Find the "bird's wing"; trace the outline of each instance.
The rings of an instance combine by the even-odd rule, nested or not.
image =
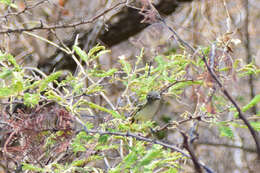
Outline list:
[[[136,119],[134,119],[137,113],[143,109],[146,104],[145,102],[145,104],[141,104],[137,105],[136,109],[131,112],[130,115],[131,119],[130,120],[132,124],[135,120]]]

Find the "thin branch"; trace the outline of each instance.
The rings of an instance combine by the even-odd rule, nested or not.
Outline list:
[[[113,6],[112,7],[105,10],[99,14],[90,19],[86,20],[84,20],[77,22],[69,24],[61,24],[48,26],[44,26],[41,21],[39,26],[28,28],[22,28],[10,29],[10,28],[6,30],[0,31],[0,34],[14,33],[18,33],[26,31],[46,30],[56,29],[73,28],[78,27],[76,26],[92,23],[96,21],[96,20],[107,13],[123,4],[125,4],[125,2],[121,2]]]
[[[182,131],[179,132],[182,134],[184,140],[183,143],[184,148],[186,148],[186,149],[189,153],[193,162],[195,169],[197,173],[202,173],[201,167],[199,163],[198,159],[195,154],[190,142],[189,143],[188,136]]]
[[[253,153],[257,152],[255,149],[247,147],[240,146],[236,145],[221,143],[210,142],[204,141],[197,141],[196,144],[201,145],[206,145],[216,147],[225,147],[229,148],[240,149],[244,151]]]
[[[245,42],[246,56],[247,64],[251,63],[252,61],[251,51],[250,47],[250,43],[249,26],[249,13],[250,13],[249,9],[249,5],[248,0],[245,0],[245,6],[244,4],[246,14],[245,15],[245,21],[244,25],[245,31]],[[255,96],[254,79],[252,74],[249,74],[249,78],[248,81],[250,89],[250,99],[253,99]],[[252,107],[252,111],[255,115],[257,112],[257,107],[255,106]]]
[[[115,132],[103,131],[88,129],[87,128],[82,120],[75,115],[74,116],[75,120],[80,124],[82,125],[84,129],[82,130],[86,132],[86,133],[90,133],[104,135],[118,136],[127,137],[135,138],[136,140],[148,142],[153,144],[157,144],[162,146],[164,147],[180,153],[184,156],[188,158],[191,158],[191,156],[184,151],[177,147],[173,145],[172,145],[162,142],[159,140],[147,138],[142,136],[127,132],[126,133],[120,132]],[[199,161],[198,160],[198,164],[205,169],[207,173],[214,173],[212,169],[211,171],[211,168],[207,167],[203,162]]]
[[[250,132],[253,137],[256,144],[257,151],[259,158],[260,156],[260,145],[257,132],[256,132],[250,124],[248,120],[247,120],[245,116],[242,112],[240,108],[236,102],[231,96],[227,90],[224,87],[215,74],[209,66],[206,59],[206,56],[202,51],[203,57],[199,56],[204,62],[210,74],[219,86],[221,89],[221,90],[223,93],[233,105],[236,109],[238,113],[238,116],[244,123],[248,128]]]
[[[6,18],[10,16],[18,16],[26,12],[31,9],[35,8],[40,5],[48,1],[49,0],[43,0],[31,6],[24,6],[26,7],[22,10],[17,12],[11,13],[7,13],[6,15],[0,16],[0,18]]]
[[[178,80],[180,81],[176,81],[170,84],[165,88],[160,91],[160,95],[161,95],[165,92],[171,87],[178,83],[183,82],[188,82],[189,81],[194,82],[194,80]]]
[[[171,122],[166,124],[157,130],[155,131],[161,131],[166,129],[170,126],[174,126],[174,125],[178,126],[184,123],[194,120],[203,121],[205,120],[202,120],[203,116],[201,115],[197,115],[199,116],[189,116],[187,119],[181,120],[177,122]],[[214,118],[211,116],[207,116],[209,117],[203,117],[206,118]]]
[[[202,54],[202,58],[198,53],[198,57],[203,60],[204,64],[205,64],[208,71],[211,76],[215,81],[218,85],[223,93],[233,105],[236,109],[238,113],[238,116],[244,123],[248,128],[251,134],[254,139],[256,146],[258,155],[260,158],[260,143],[258,137],[258,135],[249,122],[243,114],[240,108],[236,102],[231,96],[227,90],[224,87],[211,68],[207,62],[206,56],[203,51]],[[170,26],[169,27],[166,23],[161,17],[160,19],[169,29],[177,39],[178,42],[183,45],[190,49],[193,52],[191,53],[195,53],[196,51],[194,47],[193,47],[185,41],[181,39],[181,37],[176,33],[178,32],[174,31]]]

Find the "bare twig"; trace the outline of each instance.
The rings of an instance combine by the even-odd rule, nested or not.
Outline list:
[[[196,144],[201,145],[206,145],[216,147],[222,147],[231,148],[244,150],[244,151],[253,153],[257,152],[255,149],[247,147],[235,145],[223,143],[218,143],[206,141],[200,141],[200,140],[196,142]]]
[[[105,10],[99,14],[90,19],[68,24],[60,24],[48,26],[43,26],[45,25],[41,23],[43,22],[40,22],[40,26],[33,27],[29,28],[20,28],[12,29],[10,28],[6,30],[0,31],[0,34],[14,33],[18,33],[26,31],[44,30],[59,29],[70,28],[74,28],[80,25],[82,25],[92,23],[96,21],[99,18],[107,13],[123,4],[125,4],[125,2],[121,2],[113,6],[112,7]]]
[[[249,5],[248,0],[245,0],[245,6],[244,4],[246,14],[245,15],[245,21],[244,25],[245,31],[245,43],[247,63],[248,64],[252,62],[252,59],[250,45],[249,28],[250,24],[249,23]],[[254,79],[252,74],[249,74],[249,79],[248,79],[250,90],[250,96],[251,98],[249,99],[253,99],[255,96],[255,91],[253,79],[254,81]],[[255,106],[252,107],[252,111],[255,115],[257,112],[257,107]]]
[[[160,91],[160,95],[167,91],[168,89],[178,83],[182,82],[186,82],[191,81],[192,82],[195,80],[178,80],[180,81],[176,81],[170,84],[165,88]]]
[[[248,128],[250,132],[253,137],[256,144],[257,151],[259,158],[260,156],[260,145],[258,137],[258,135],[249,122],[243,114],[240,108],[236,102],[231,96],[227,90],[224,87],[215,74],[209,66],[207,62],[205,54],[202,51],[203,57],[198,56],[204,61],[204,62],[210,74],[216,82],[221,89],[221,90],[223,93],[233,105],[236,109],[238,113],[238,117],[243,121]]]
[[[198,159],[195,154],[193,149],[188,139],[188,136],[182,131],[179,132],[182,134],[184,140],[183,143],[184,148],[186,148],[186,149],[189,153],[194,165],[195,169],[197,173],[202,173],[201,167],[199,163]]]
[[[257,151],[259,158],[260,156],[260,143],[258,137],[258,135],[249,122],[243,114],[240,108],[236,102],[231,96],[227,90],[224,87],[209,65],[206,58],[206,56],[202,51],[202,55],[201,57],[198,53],[199,58],[201,58],[206,66],[207,69],[212,78],[213,78],[220,88],[223,93],[233,105],[236,109],[238,113],[239,118],[243,121],[248,128],[256,144]],[[181,39],[181,38],[177,33],[176,31],[166,24],[166,23],[161,17],[160,19],[169,29],[177,39],[180,43],[188,48],[194,53],[196,52],[196,49],[189,44],[185,41]]]
[[[43,0],[39,2],[38,2],[35,4],[31,6],[24,6],[26,7],[22,10],[17,12],[11,13],[7,13],[6,15],[0,16],[0,18],[6,18],[10,16],[18,16],[26,12],[31,9],[35,8],[40,5],[48,1],[49,0]]]
[[[191,117],[193,116],[191,116],[186,119],[176,122],[171,122],[166,124],[157,130],[155,131],[161,131],[166,129],[170,126],[177,125],[175,126],[179,126],[179,125],[190,121],[195,120],[201,121],[202,119],[202,115],[198,115],[198,116]],[[203,117],[206,118],[213,118],[212,116],[210,117]]]
[[[240,108],[236,102],[231,96],[227,90],[224,87],[218,78],[215,74],[213,70],[210,66],[207,61],[206,56],[202,50],[202,56],[198,54],[197,55],[204,63],[205,64],[208,71],[211,76],[215,81],[220,88],[222,92],[228,99],[233,105],[236,109],[238,113],[238,116],[244,123],[248,128],[251,134],[254,139],[256,146],[258,155],[260,158],[260,143],[258,137],[258,135],[249,122],[243,114]],[[188,48],[193,54],[197,53],[195,48],[192,46],[187,42],[181,38],[175,30],[168,25],[167,24],[164,19],[160,16],[158,12],[156,12],[156,18],[158,20],[154,22],[162,22],[173,34],[173,35],[178,42],[182,45]]]

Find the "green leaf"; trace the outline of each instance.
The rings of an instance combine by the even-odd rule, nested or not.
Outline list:
[[[231,128],[225,125],[219,125],[219,127],[218,127],[220,132],[220,136],[224,137],[233,138],[234,137],[233,132]]]
[[[78,133],[75,139],[75,140],[79,141],[83,141],[86,142],[93,138],[94,137],[90,135],[86,135],[88,134],[84,131],[82,131]]]
[[[137,161],[138,157],[136,150],[131,151],[127,156],[126,155],[123,161],[124,163],[125,161],[125,167],[127,168],[131,168],[132,165]]]
[[[247,75],[251,75],[255,74],[254,75],[258,74],[260,69],[258,68],[257,67],[254,63],[254,62],[249,63],[251,64],[247,64],[237,71],[240,72],[240,76],[243,77]]]
[[[105,144],[108,140],[110,136],[108,135],[101,135],[98,140],[98,142],[103,143],[101,144]]]
[[[130,63],[123,59],[120,59],[119,62],[121,63],[123,71],[127,74],[129,75],[131,72],[132,68]]]
[[[170,167],[167,171],[161,172],[164,173],[178,173],[178,169]]]
[[[89,141],[94,137],[90,135],[86,135],[88,134],[84,131],[82,131],[78,133],[74,139],[71,145],[72,147],[73,152],[76,153],[78,152],[82,152],[86,151],[86,146],[88,141]]]
[[[137,60],[135,64],[135,66],[139,66],[138,65],[141,61],[144,55],[144,48],[142,48],[140,54],[141,55],[136,56]]]
[[[78,143],[73,143],[71,144],[72,148],[72,149],[75,154],[79,152],[83,152],[87,150],[86,149],[85,146]]]
[[[99,57],[104,54],[112,52],[109,50],[103,50],[99,52],[98,52],[96,56],[95,55],[95,59],[97,57]]]
[[[3,68],[1,73],[0,74],[0,79],[5,79],[11,77],[13,73],[13,71],[8,69]]]
[[[242,111],[245,112],[260,102],[260,94],[258,95],[256,95],[247,105],[242,108]]]
[[[208,47],[204,47],[202,48],[202,52],[206,55],[208,55],[210,51],[211,47],[209,45]]]
[[[104,50],[106,54],[107,51],[106,51],[104,46],[96,45],[96,46],[89,50],[88,55],[89,58],[93,59],[101,55],[102,54],[104,53],[102,53],[99,52],[101,51],[102,52],[102,50]],[[100,53],[98,56],[98,54],[95,56],[96,55],[93,55],[97,53]]]
[[[84,88],[84,82],[75,82],[77,83],[73,83],[71,84],[73,88],[73,93],[80,94],[82,93],[82,89]]]
[[[48,84],[54,81],[59,78],[62,74],[62,71],[57,71],[59,72],[55,72],[48,76],[44,79],[41,81],[38,92],[42,92],[43,91],[47,88]]]
[[[156,145],[152,146],[155,148],[150,149],[146,155],[141,159],[138,165],[138,167],[144,166],[150,164],[151,162],[152,161],[162,156],[161,147],[162,146]]]
[[[257,131],[260,131],[260,122],[250,122],[251,126]]]
[[[40,99],[40,95],[39,94],[35,94],[25,93],[24,96],[24,103],[27,107],[28,106],[32,107],[38,104]]]
[[[75,45],[74,44],[73,48],[78,56],[84,61],[87,63],[88,59],[89,59],[88,56],[85,51],[84,51],[79,47]]]
[[[21,69],[19,65],[17,63],[15,59],[11,54],[7,53],[4,54],[0,52],[0,61],[6,60],[14,66],[16,71],[20,71]]]
[[[40,168],[30,164],[24,163],[22,163],[22,167],[23,171],[30,170],[28,171],[40,172],[44,172],[44,169]]]
[[[116,69],[114,68],[110,69],[108,71],[98,70],[92,70],[91,72],[93,76],[98,77],[107,77],[112,75],[119,70]]]
[[[180,82],[174,85],[169,89],[172,90],[177,90],[182,89],[188,86],[195,85],[199,85],[203,83],[202,81],[186,81],[184,82]]]
[[[2,3],[6,5],[13,7],[11,8],[16,8],[17,9],[18,8],[16,4],[12,3],[12,1],[10,0],[0,0],[0,3]]]
[[[0,88],[0,98],[4,97],[8,97],[14,95],[13,89],[8,87],[4,87]]]
[[[74,166],[82,166],[87,162],[84,160],[76,160],[72,162],[71,165]]]
[[[44,95],[50,100],[51,100],[55,101],[59,103],[60,102],[65,102],[64,98],[63,98],[54,91],[52,90],[50,90],[44,93]]]
[[[12,85],[12,87],[14,92],[18,93],[22,91],[23,91],[23,85],[22,81],[18,81],[16,82]]]
[[[122,116],[115,111],[113,110],[108,109],[104,107],[98,105],[94,103],[86,101],[87,100],[81,100],[74,105],[72,106],[75,107],[76,107],[82,104],[86,104],[90,107],[94,109],[97,109],[104,112],[111,114],[113,117],[113,118],[117,118],[124,119],[126,118]]]

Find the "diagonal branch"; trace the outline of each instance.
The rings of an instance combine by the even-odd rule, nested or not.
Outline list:
[[[260,144],[257,133],[250,124],[249,122],[243,114],[241,110],[241,109],[236,102],[229,93],[224,87],[213,71],[211,67],[209,65],[206,59],[206,55],[202,52],[202,58],[199,54],[198,56],[202,59],[205,64],[208,71],[212,78],[213,78],[220,88],[222,92],[228,99],[233,105],[236,109],[238,113],[238,116],[244,123],[248,128],[251,134],[254,139],[256,146],[258,155],[260,158]],[[177,39],[178,42],[191,50],[192,53],[195,53],[196,51],[194,47],[193,47],[185,41],[181,39],[181,38],[177,33],[176,31],[166,24],[166,23],[161,17],[160,19],[169,29]]]
[[[180,153],[184,156],[188,158],[193,158],[188,154],[186,154],[186,152],[179,148],[173,145],[168,144],[160,141],[161,140],[157,140],[148,138],[142,136],[127,132],[128,133],[119,132],[115,132],[103,131],[87,129],[83,122],[76,116],[74,116],[77,122],[81,124],[84,128],[84,130],[86,133],[90,133],[104,135],[118,136],[127,137],[135,138],[136,140],[148,142],[153,144],[157,144],[162,146],[164,147]],[[200,166],[201,167],[208,173],[214,173],[213,170],[212,170],[208,167],[202,162],[198,160],[197,161],[197,162]]]
[[[190,142],[188,139],[188,136],[182,131],[179,132],[182,134],[184,140],[183,143],[185,149],[186,147],[186,149],[189,153],[193,162],[195,169],[197,173],[202,173],[201,167],[199,163],[198,159],[195,154]]]
[[[112,10],[126,3],[124,2],[120,2],[122,3],[118,3],[110,8],[109,8],[105,10],[99,14],[90,19],[86,20],[79,21],[74,23],[66,24],[60,24],[56,25],[44,26],[42,22],[40,22],[40,26],[33,27],[29,28],[21,28],[11,29],[11,28],[4,30],[0,31],[0,34],[15,33],[20,33],[26,31],[46,30],[56,29],[73,28],[77,27],[78,26],[95,22],[96,20]]]

